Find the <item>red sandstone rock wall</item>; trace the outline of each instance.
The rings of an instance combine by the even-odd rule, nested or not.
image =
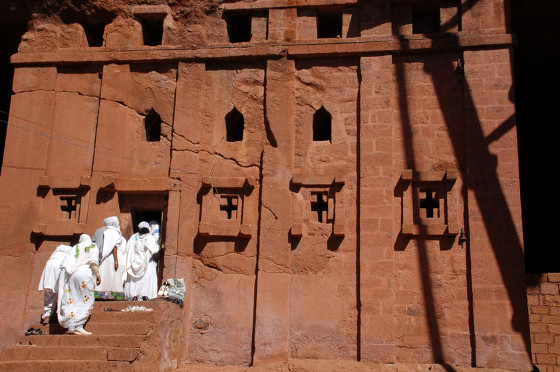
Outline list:
[[[434,38],[416,32],[415,5],[401,2],[365,3],[331,0],[329,10],[341,10],[341,36],[320,40],[316,18],[324,9],[325,2],[229,2],[220,6],[203,3],[129,7],[114,2],[104,8],[115,15],[105,27],[102,46],[90,48],[83,27],[54,17],[36,16],[13,59],[16,72],[1,184],[3,222],[1,256],[3,347],[40,313],[42,298],[35,290],[45,261],[56,244],[73,242],[81,232],[93,233],[107,215],[119,215],[124,235],[132,234],[135,213],[160,210],[166,250],[160,264],[162,278],[184,277],[189,285],[184,310],[186,328],[181,341],[183,363],[250,364],[299,358],[364,360],[383,363],[408,362],[530,369],[530,348],[523,268],[521,222],[510,57],[511,42],[502,1],[473,1],[461,15],[451,2],[439,10],[440,31],[451,32]],[[253,13],[251,43],[230,44],[224,15],[237,11]],[[138,14],[163,17],[161,46],[146,46]],[[313,140],[313,121],[320,111],[331,119],[329,139]],[[243,115],[243,140],[228,142],[227,115]],[[147,141],[145,122],[154,116],[161,120],[160,140]],[[64,215],[60,197],[68,194],[79,197],[79,209]],[[433,216],[421,205],[433,194],[438,203]],[[466,243],[459,245],[461,227],[466,233]]]

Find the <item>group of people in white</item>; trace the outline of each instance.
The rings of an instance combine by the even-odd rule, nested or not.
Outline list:
[[[40,323],[47,324],[56,311],[59,324],[67,329],[67,333],[85,335],[92,334],[83,328],[92,312],[95,299],[94,292],[122,292],[130,300],[149,300],[157,297],[157,254],[160,248],[159,225],[156,221],[147,222],[143,221],[138,224],[138,232],[132,235],[127,241],[121,233],[118,218],[114,216],[104,219],[104,226],[96,231],[93,238],[86,234],[80,236],[78,244],[73,246],[59,245],[51,255],[46,264],[41,277],[38,289],[43,292],[44,307]]]

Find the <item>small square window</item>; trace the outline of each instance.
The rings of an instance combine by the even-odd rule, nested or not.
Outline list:
[[[317,38],[333,38],[342,37],[342,28],[343,22],[341,13],[317,13]]]

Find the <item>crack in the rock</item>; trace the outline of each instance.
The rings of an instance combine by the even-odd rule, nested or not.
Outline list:
[[[235,163],[240,167],[245,168],[258,168],[258,164],[241,164],[238,160],[234,158],[228,157],[216,151],[212,152],[208,150],[204,149],[199,150],[207,153],[211,156],[218,156],[225,160],[227,160],[231,161]]]
[[[174,130],[173,135],[179,137],[188,142],[194,145],[200,145],[200,142],[191,140],[192,139],[188,138],[184,135]]]
[[[16,92],[14,92],[14,95],[22,93],[42,92],[63,93],[71,93],[76,94],[80,96],[91,98],[93,98],[97,100],[99,99],[99,96],[95,95],[89,95],[78,91],[68,90],[47,89],[27,89],[25,90],[20,90]]]
[[[278,216],[276,214],[270,207],[265,204],[266,203],[261,202],[261,205],[266,209],[273,215],[276,220],[278,220]]]

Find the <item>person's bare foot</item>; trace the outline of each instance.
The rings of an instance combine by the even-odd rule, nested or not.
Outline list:
[[[86,331],[86,330],[82,328],[78,328],[77,330],[76,328],[76,332],[78,332],[78,334],[85,335],[90,335],[93,333]]]
[[[49,324],[50,318],[48,315],[47,317],[45,317],[41,319],[41,323],[42,325],[46,325]]]

